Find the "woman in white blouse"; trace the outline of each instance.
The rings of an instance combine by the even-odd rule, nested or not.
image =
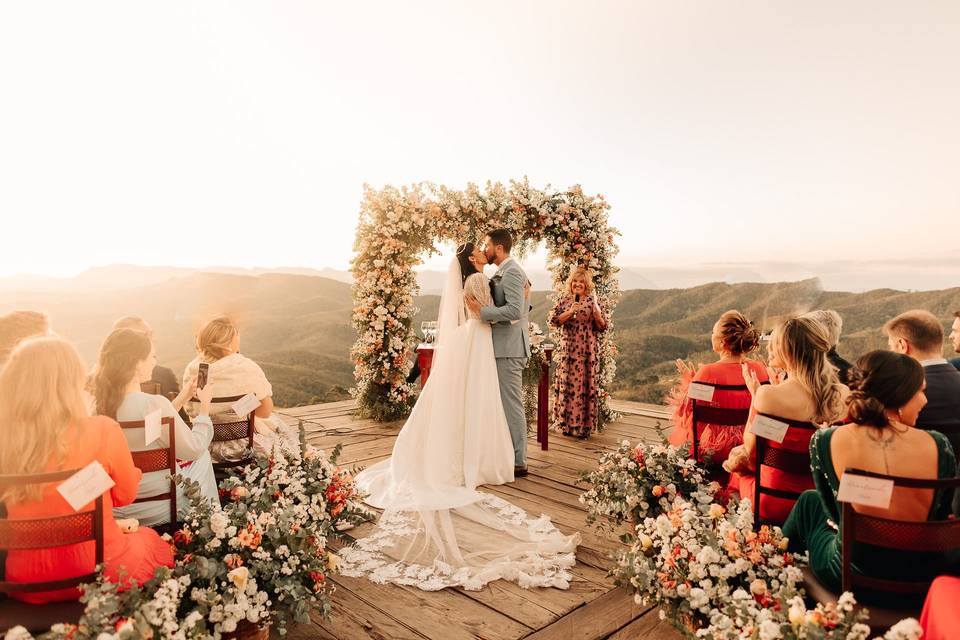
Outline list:
[[[197,357],[187,365],[183,375],[184,381],[197,378],[200,363],[206,363],[209,367],[207,388],[213,389],[213,397],[227,397],[254,394],[260,403],[255,412],[254,447],[257,453],[268,455],[276,445],[291,451],[297,451],[298,436],[295,429],[286,425],[281,418],[273,413],[272,387],[258,364],[239,353],[239,332],[235,324],[226,316],[219,316],[210,321],[200,330],[196,341]],[[214,442],[210,450],[215,462],[241,459],[245,456],[246,440]],[[229,404],[216,404],[213,408],[213,416],[218,422],[240,420],[244,416],[236,416]]]
[[[209,390],[196,390],[196,381],[189,381],[173,402],[162,396],[143,393],[140,388],[141,383],[149,381],[156,363],[155,349],[148,334],[130,329],[117,329],[110,333],[102,345],[96,369],[91,380],[96,412],[123,422],[141,421],[159,408],[162,417],[174,418],[175,450],[180,474],[199,483],[203,497],[218,502],[218,490],[208,449],[213,435],[209,412],[211,394]],[[148,501],[114,509],[117,518],[135,518],[145,525],[156,525],[170,522],[170,511],[167,501]],[[123,429],[131,452],[169,447],[169,429],[163,425],[158,440],[146,443],[144,429]],[[164,471],[144,472],[136,498],[156,496],[169,491],[169,473]],[[195,393],[199,394],[201,405],[192,429],[178,416],[178,411]],[[177,504],[180,517],[186,514],[189,504],[179,486]]]

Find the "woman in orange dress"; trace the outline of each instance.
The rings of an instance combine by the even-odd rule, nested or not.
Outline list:
[[[818,322],[805,316],[788,320],[772,332],[769,359],[771,367],[783,369],[787,373],[786,381],[764,386],[752,372],[745,370],[744,375],[754,399],[743,445],[732,450],[723,468],[731,472],[729,488],[738,492],[742,499],[753,501],[756,480],[754,465],[756,437],[749,429],[759,413],[789,424],[782,442],[767,441],[768,447],[807,453],[811,439],[818,427],[838,423],[845,415],[845,400],[850,390],[839,381],[836,368],[830,364],[827,356],[831,346],[826,329]],[[764,487],[799,493],[814,487],[812,472],[792,473],[764,466],[761,471]],[[753,504],[755,516],[765,521],[784,522],[796,501],[764,494],[758,508]]]
[[[86,374],[78,353],[72,345],[57,336],[27,340],[16,349],[0,375],[0,422],[3,426],[3,446],[0,450],[0,474],[33,474],[83,468],[96,459],[115,482],[115,486],[103,494],[104,574],[113,581],[130,580],[141,583],[151,578],[158,566],[173,566],[173,548],[150,528],[141,528],[131,533],[124,533],[113,518],[112,507],[130,504],[135,497],[142,473],[134,465],[126,440],[118,424],[107,417],[88,417],[83,392]],[[13,582],[40,582],[64,579],[92,572],[95,564],[94,541],[60,547],[9,552],[6,561],[6,580]],[[44,485],[8,487],[0,493],[10,519],[44,518],[73,514],[74,510],[57,491],[57,483]],[[39,603],[78,599],[78,589],[64,589],[52,592],[11,594],[24,602]],[[93,511],[92,501],[79,511]]]
[[[760,342],[760,334],[743,314],[733,309],[722,314],[713,327],[711,338],[712,350],[720,356],[717,362],[700,366],[695,373],[692,367],[678,359],[677,364],[681,377],[680,385],[671,393],[671,403],[674,407],[673,422],[675,426],[668,437],[670,443],[676,446],[692,446],[692,404],[686,395],[691,381],[716,386],[710,407],[745,410],[750,408],[752,398],[745,385],[744,367],[753,372],[760,381],[767,381],[767,371],[762,362],[747,359],[749,355],[758,349]],[[727,457],[731,449],[743,442],[744,426],[723,426],[707,423],[698,423],[698,462],[709,462],[718,467]],[[744,389],[725,389],[725,387],[742,386]]]

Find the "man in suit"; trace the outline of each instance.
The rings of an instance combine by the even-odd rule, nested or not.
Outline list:
[[[960,448],[960,373],[943,356],[944,331],[940,320],[930,312],[922,310],[912,310],[901,314],[887,322],[884,327],[890,349],[910,356],[919,361],[924,368],[926,383],[925,393],[928,402],[917,418],[917,427],[940,431],[946,435],[957,452]]]
[[[522,373],[531,354],[528,331],[529,321],[529,308],[526,300],[525,289],[528,278],[518,262],[509,255],[514,242],[511,234],[507,229],[495,229],[486,235],[484,251],[489,263],[497,265],[498,270],[491,280],[491,290],[494,306],[481,307],[479,301],[472,296],[467,296],[466,303],[483,321],[491,323],[501,399],[512,438],[515,455],[515,478],[527,475],[526,454],[527,428],[522,396]]]
[[[949,337],[955,353],[960,354],[960,311],[954,311],[954,318]],[[956,369],[960,370],[960,357],[956,357],[949,361]]]

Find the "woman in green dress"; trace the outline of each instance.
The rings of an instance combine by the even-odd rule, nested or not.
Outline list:
[[[846,468],[853,468],[897,476],[923,479],[950,478],[956,474],[956,461],[950,443],[942,433],[915,428],[916,418],[926,402],[924,373],[920,363],[908,356],[887,351],[873,351],[860,358],[853,373],[852,392],[847,401],[850,423],[818,431],[810,442],[811,463],[816,489],[802,494],[783,527],[783,534],[788,537],[791,551],[800,552],[809,551],[811,569],[824,585],[839,591],[841,579],[841,537],[837,529],[840,518],[837,496],[839,480]],[[947,566],[951,559],[936,553],[908,553],[859,543],[854,555],[854,570],[861,574],[881,578],[925,579],[949,572]],[[888,509],[853,505],[858,513],[905,521],[921,521],[946,518],[950,512],[950,492],[895,487]]]

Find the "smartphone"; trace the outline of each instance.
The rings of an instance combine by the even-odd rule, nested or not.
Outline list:
[[[581,298],[580,294],[576,294],[575,297],[575,302],[578,303],[579,303]]]
[[[199,365],[197,381],[197,388],[200,389],[204,388],[208,381],[209,369],[209,363],[200,363]]]

